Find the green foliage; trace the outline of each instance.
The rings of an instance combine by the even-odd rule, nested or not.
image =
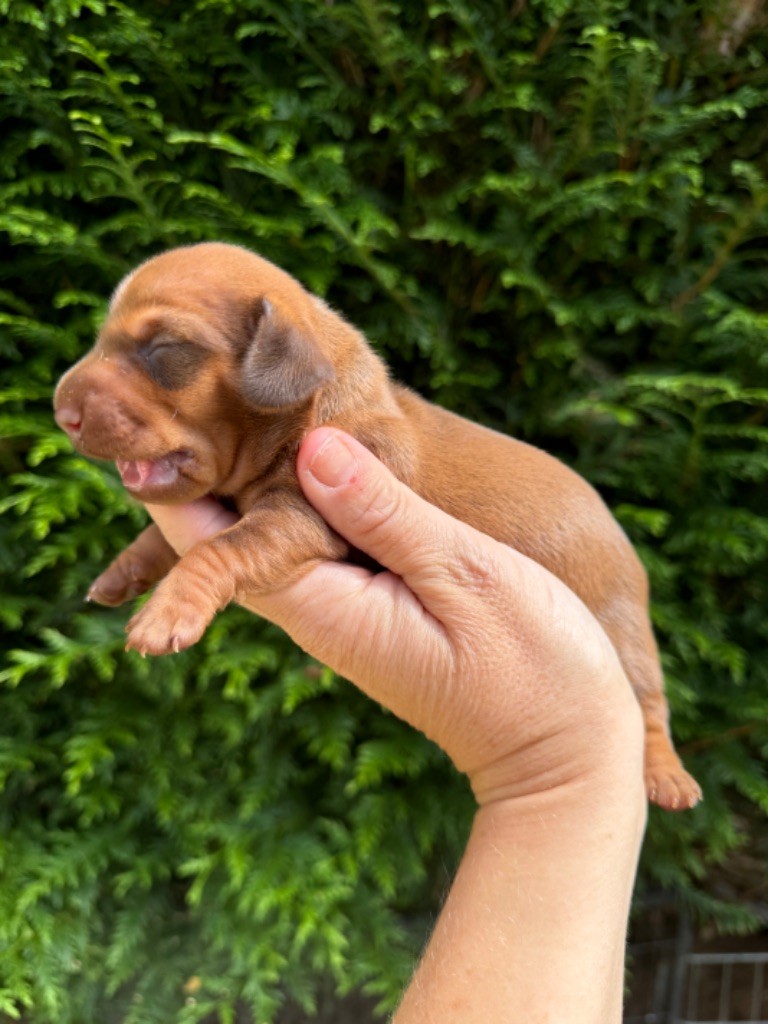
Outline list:
[[[503,4],[490,0],[279,0],[47,0],[1,0],[0,351],[2,357],[0,566],[14,584],[0,605],[7,655],[0,670],[0,1013],[66,1024],[89,1020],[191,1024],[202,1019],[272,1021],[285,997],[311,1011],[326,990],[363,987],[392,1006],[466,832],[472,806],[464,784],[430,745],[298,653],[278,631],[232,609],[220,617],[195,651],[148,663],[122,651],[125,614],[82,604],[89,580],[144,522],[109,467],[87,465],[52,426],[49,400],[56,377],[89,345],[116,280],[141,259],[171,245],[218,238],[251,246],[291,271],[364,329],[401,378],[448,407],[532,441],[565,458],[603,491],[649,567],[676,734],[706,792],[704,806],[682,817],[652,814],[642,884],[676,888],[702,918],[737,931],[754,923],[746,906],[725,903],[711,873],[766,830],[768,527],[768,286],[766,282],[768,35],[756,25],[732,34],[738,4],[615,0]]]

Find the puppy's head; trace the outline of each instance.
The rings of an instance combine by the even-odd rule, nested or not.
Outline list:
[[[115,290],[104,326],[93,349],[61,378],[54,396],[55,418],[83,455],[116,462],[126,488],[147,502],[186,502],[211,491],[226,493],[242,446],[244,430],[265,429],[265,436],[279,437],[278,420],[300,414],[335,377],[332,364],[322,345],[319,321],[323,307],[292,278],[262,258],[237,247],[214,243],[173,250],[137,267]]]

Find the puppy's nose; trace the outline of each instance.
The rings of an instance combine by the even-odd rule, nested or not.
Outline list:
[[[80,431],[82,424],[82,418],[80,412],[73,408],[69,407],[63,407],[55,411],[55,419],[58,425],[70,435],[76,435]]]

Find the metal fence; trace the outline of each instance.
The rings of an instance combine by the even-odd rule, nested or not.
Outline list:
[[[670,1024],[726,1024],[738,1021],[753,1024],[768,1024],[768,995],[764,981],[768,964],[768,953],[689,953],[683,957],[680,967],[681,980],[676,989]]]
[[[629,991],[628,1008],[624,1018],[624,1024],[670,1024],[674,997],[676,989],[676,966],[679,961],[677,939],[652,941],[633,945],[629,949],[627,982]]]
[[[703,953],[690,951],[690,937],[685,928],[677,939],[645,943],[631,948],[629,962],[630,966],[628,1011],[623,1024],[732,1024],[737,1021],[752,1024],[768,1024],[768,952],[723,952]]]

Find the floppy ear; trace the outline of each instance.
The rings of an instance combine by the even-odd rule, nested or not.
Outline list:
[[[322,385],[331,381],[335,375],[332,364],[309,334],[296,328],[285,320],[266,299],[262,299],[251,321],[250,336],[241,367],[241,385],[244,396],[251,405],[264,410],[288,408],[302,404]]]

